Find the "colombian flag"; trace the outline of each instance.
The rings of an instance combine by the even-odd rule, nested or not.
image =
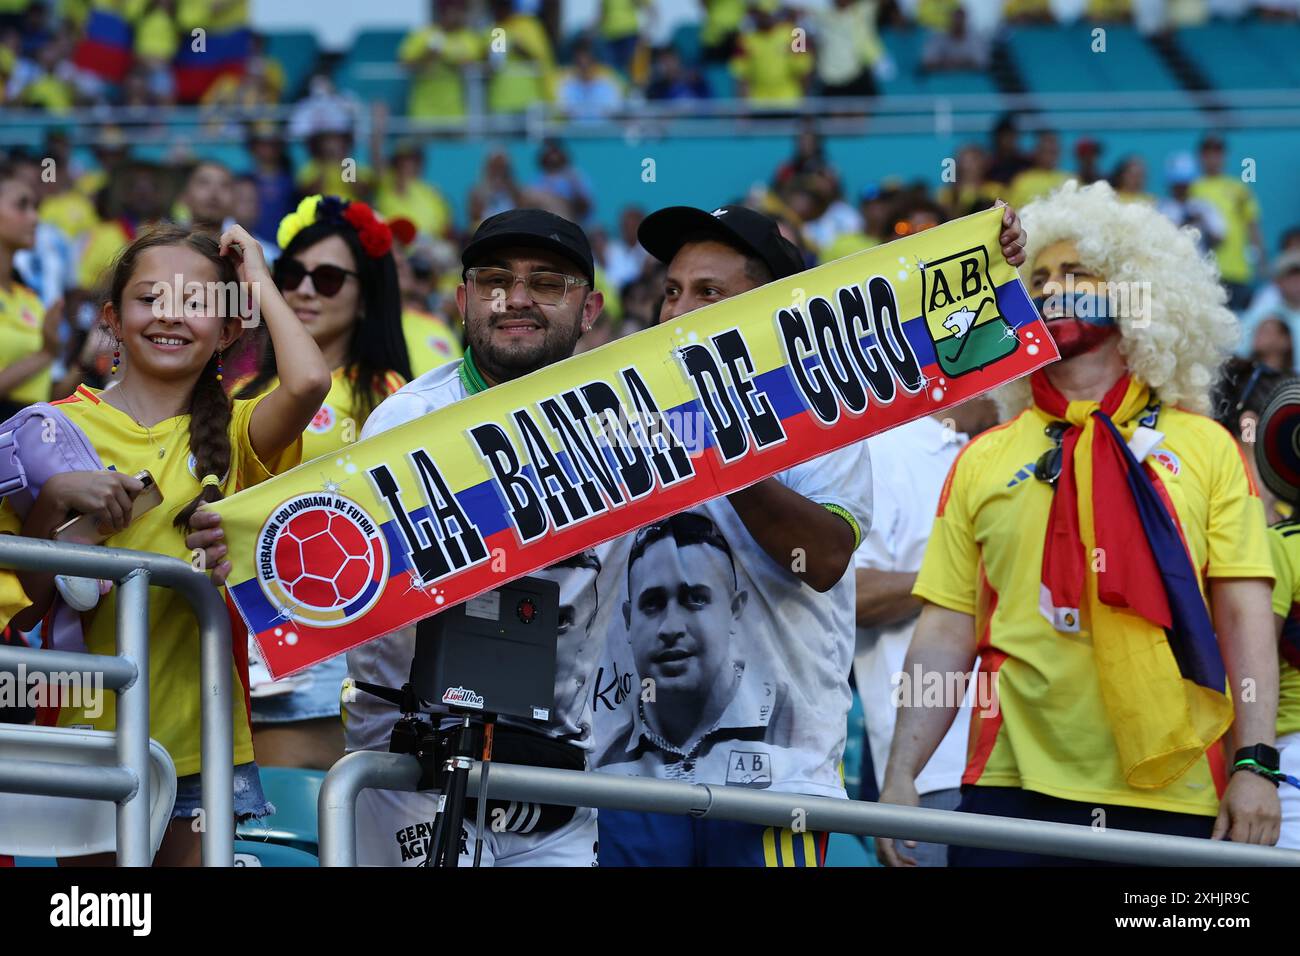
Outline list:
[[[240,27],[221,32],[209,32],[200,37],[182,36],[181,46],[174,61],[173,69],[178,101],[189,103],[198,102],[211,85],[221,76],[227,74],[242,74],[251,51],[252,33],[248,28]]]
[[[119,13],[103,8],[98,8],[91,11],[86,23],[84,35],[74,51],[73,61],[76,66],[93,73],[112,83],[120,83],[130,69],[132,62],[133,29],[130,23]]]

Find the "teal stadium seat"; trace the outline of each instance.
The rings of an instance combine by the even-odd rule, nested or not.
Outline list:
[[[1176,34],[1176,43],[1216,89],[1256,90],[1300,87],[1300,64],[1296,55],[1300,47],[1300,25],[1277,23],[1245,23],[1215,22],[1214,24],[1183,29]]]
[[[393,115],[405,115],[409,84],[407,74],[397,60],[398,50],[406,31],[382,30],[365,30],[358,33],[352,45],[336,69],[334,78],[337,86],[353,93],[366,103],[385,102]]]
[[[271,843],[263,843],[237,839],[234,844],[234,865],[238,867],[320,867],[317,856],[297,848]]]
[[[358,33],[347,53],[346,58],[353,62],[395,62],[401,42],[406,35],[406,31],[396,30],[363,30]]]
[[[312,854],[316,853],[318,848],[317,798],[325,776],[325,772],[290,768],[263,767],[260,771],[264,794],[277,810],[271,816],[241,824],[236,831],[242,840],[257,844],[271,843],[293,848]]]
[[[921,67],[926,35],[922,30],[881,30],[881,39],[896,67],[895,75],[880,84],[882,95],[928,95],[985,94],[997,92],[996,84],[989,73],[981,71],[944,71],[931,74],[922,72]]]
[[[702,51],[702,45],[700,39],[700,25],[696,23],[687,23],[677,27],[672,36],[671,44],[684,64],[695,65],[701,63]]]
[[[1105,52],[1093,52],[1093,25],[1082,22],[1071,26],[1023,26],[1015,28],[1008,33],[1008,46],[1028,91],[1037,93],[1139,91],[1172,91],[1181,89],[1178,82],[1153,48],[1129,25],[1105,24]]]
[[[304,85],[319,58],[319,45],[315,34],[307,31],[284,31],[265,34],[266,54],[280,63],[284,71],[285,78],[284,101],[291,102],[302,94]]]

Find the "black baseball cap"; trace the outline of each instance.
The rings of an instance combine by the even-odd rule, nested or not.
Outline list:
[[[777,220],[742,205],[725,205],[710,211],[686,206],[667,207],[652,213],[643,220],[638,229],[638,241],[649,253],[662,262],[669,263],[687,240],[702,233],[716,235],[725,243],[737,246],[763,261],[777,280],[795,274],[807,268],[797,247],[781,234]]]
[[[481,222],[462,254],[462,264],[467,269],[491,251],[511,246],[538,247],[558,253],[574,262],[588,281],[594,283],[594,261],[589,241],[584,231],[578,225],[550,212],[533,208],[507,210]]]

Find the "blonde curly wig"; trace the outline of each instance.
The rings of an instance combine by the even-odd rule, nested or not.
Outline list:
[[[1082,187],[1072,179],[1047,196],[1028,204],[1020,213],[1027,236],[1022,277],[1027,280],[1041,250],[1061,240],[1074,240],[1081,262],[1111,283],[1150,283],[1150,296],[1144,316],[1122,315],[1116,319],[1121,335],[1119,350],[1131,372],[1157,392],[1163,402],[1203,414],[1210,412],[1210,392],[1219,368],[1239,339],[1238,321],[1225,306],[1226,298],[1214,261],[1200,254],[1196,229],[1178,227],[1146,203],[1120,201],[1105,181]],[[1005,417],[1013,417],[1032,402],[1029,380],[1027,376],[1003,387],[995,395]]]

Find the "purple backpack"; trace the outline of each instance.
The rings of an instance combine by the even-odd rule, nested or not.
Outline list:
[[[37,403],[24,409],[0,425],[0,497],[7,498],[20,519],[26,518],[46,481],[53,475],[70,471],[102,471],[104,465],[86,435],[55,406],[47,403]],[[80,615],[56,596],[43,642],[45,646],[58,650],[86,652]]]

